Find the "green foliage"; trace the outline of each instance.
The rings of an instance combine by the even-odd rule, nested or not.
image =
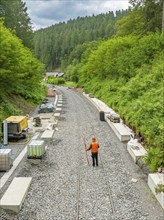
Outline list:
[[[158,194],[162,192],[164,193],[164,184],[158,184],[156,188],[155,189],[156,194]]]
[[[116,35],[119,36],[124,36],[133,34],[134,35],[143,35],[144,31],[144,22],[142,10],[141,10],[137,7],[132,11],[131,11],[128,15],[117,21],[116,26]]]
[[[33,35],[30,18],[29,17],[27,11],[26,3],[25,3],[21,0],[13,0],[9,1],[5,0],[0,0],[0,17],[3,17],[4,19],[4,25],[8,28],[12,29],[16,36],[20,38],[25,46],[32,48],[33,46]]]
[[[152,172],[156,171],[159,167],[164,167],[164,148],[163,150],[159,147],[153,147],[155,148],[150,148],[150,149],[147,156],[145,157],[145,161],[148,165],[149,163],[150,168]]]
[[[0,48],[1,52],[0,61],[0,79],[1,77],[0,86],[0,91],[1,95],[4,94],[17,94],[22,96],[28,99],[33,99],[36,101],[41,99],[41,93],[43,96],[44,90],[41,84],[41,78],[42,80],[41,74],[43,71],[43,65],[34,57],[32,53],[29,49],[24,47],[19,39],[15,36],[6,28],[0,22],[1,36],[1,41]]]
[[[76,84],[79,80],[79,79],[78,72],[79,74],[81,67],[82,69],[82,63],[86,63],[84,62],[87,61],[89,54],[98,48],[98,45],[102,42],[98,41],[92,41],[92,42],[81,44],[83,45],[79,45],[70,53],[70,57],[68,63],[69,64],[65,70],[65,79],[67,80],[74,81]]]
[[[69,67],[73,74],[74,68],[79,79],[78,86],[83,87],[85,91],[93,94],[102,100],[119,113],[130,127],[135,128],[137,134],[140,132],[144,138],[144,141],[148,149],[158,147],[161,153],[164,145],[164,138],[163,134],[164,130],[163,122],[164,110],[163,108],[164,104],[163,93],[164,93],[162,80],[164,76],[164,36],[158,33],[154,34],[150,34],[141,38],[130,35],[122,38],[114,38],[105,42],[100,43],[96,50],[92,50],[87,57],[84,56],[85,52],[80,56],[84,58],[74,64],[72,63]],[[148,161],[152,170],[156,169],[162,163],[163,157],[161,160],[157,159],[159,163],[156,160],[156,154],[152,154],[153,159]]]
[[[22,115],[22,111],[17,107],[13,105],[10,101],[5,99],[1,105],[2,113],[3,117],[4,117],[4,115],[7,117],[9,115]],[[5,114],[3,112],[4,112],[3,109],[5,109]],[[3,118],[1,118],[3,119],[5,118]]]
[[[65,82],[64,78],[56,78],[52,76],[49,76],[47,80],[47,82],[48,84],[61,85],[65,84]]]
[[[111,12],[95,16],[76,19],[54,25],[48,28],[37,31],[34,38],[35,46],[35,54],[46,66],[49,71],[61,65],[65,70],[65,79],[76,82],[78,86],[83,87],[87,93],[91,93],[102,100],[120,114],[131,128],[134,128],[137,134],[141,133],[148,151],[148,155],[145,160],[153,172],[159,167],[164,166],[164,155],[163,150],[164,142],[164,138],[163,134],[164,130],[163,122],[164,114],[164,101],[163,97],[164,91],[162,82],[164,75],[164,36],[160,35],[162,24],[162,0],[130,0],[132,6],[129,10],[123,11],[116,11],[116,16]],[[22,95],[27,99],[32,98],[37,99],[39,91],[40,79],[37,74],[42,69],[37,69],[35,76],[32,74],[39,65],[31,61],[31,57],[28,57],[29,62],[25,58],[25,54],[21,47],[16,43],[10,45],[10,41],[3,40],[2,45],[4,52],[2,54],[2,65],[4,59],[8,68],[3,67],[1,74],[3,80],[7,80],[10,92],[15,92]],[[49,77],[48,83],[60,85],[66,83],[61,79]],[[15,56],[11,59],[17,50],[18,47],[22,51],[20,56]],[[24,76],[27,76],[27,92],[25,84],[21,85]],[[34,63],[35,68],[26,71],[26,65],[29,69],[29,63],[33,66]],[[13,79],[18,82],[13,87]],[[19,64],[20,57],[24,57]],[[32,86],[31,92],[28,88]],[[35,98],[33,91],[37,94]],[[11,47],[14,52],[12,54]],[[5,92],[1,89],[1,93]]]
[[[105,14],[102,14],[95,16],[78,17],[77,19],[70,20],[65,23],[65,22],[57,24],[47,28],[36,31],[34,37],[35,53],[38,59],[39,59],[45,64],[47,69],[51,70],[61,65],[65,67],[75,58],[78,60],[80,59],[81,53],[83,53],[85,45],[84,44],[89,42],[102,40],[103,39],[108,39],[112,37],[115,33],[115,22],[119,19],[127,14],[128,10],[123,11],[117,11],[115,17],[113,12],[109,12]],[[73,49],[75,51],[72,53]]]
[[[153,1],[155,0],[132,0],[129,2],[133,5],[131,12],[126,16],[119,20],[116,24],[116,31],[118,36],[125,36],[130,34],[137,35],[142,35],[142,36],[150,32],[156,32],[157,30],[161,31],[162,27],[162,8],[163,0]]]
[[[77,84],[74,82],[70,81],[66,81],[65,84],[65,86],[69,87],[68,86],[75,88],[77,87]]]
[[[78,65],[69,65],[67,68],[66,72],[66,76],[65,76],[67,80],[74,81],[76,84],[78,82],[79,78],[78,77],[78,73],[80,66],[81,65],[76,64]]]
[[[17,115],[22,114],[21,110],[22,106],[17,106],[17,98],[13,104],[9,97],[17,96],[18,97],[22,97],[22,100],[26,100],[27,102],[36,103],[40,102],[46,94],[45,87],[41,83],[42,78],[42,74],[44,70],[44,66],[37,60],[29,49],[24,47],[20,40],[9,30],[3,26],[2,22],[0,22],[1,37],[0,52],[1,50],[0,63],[0,112],[1,110],[0,119],[0,123],[5,118],[12,114]]]

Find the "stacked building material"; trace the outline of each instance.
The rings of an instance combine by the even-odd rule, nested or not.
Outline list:
[[[113,112],[109,114],[108,118],[109,118],[111,122],[116,123],[120,123],[120,116],[116,113]]]
[[[35,125],[36,127],[40,127],[41,125],[41,118],[40,117],[36,117],[35,120]]]
[[[38,159],[42,158],[45,153],[45,149],[46,149],[45,145],[44,140],[32,140],[27,146],[27,158],[33,158],[37,159],[38,157]]]
[[[0,149],[0,171],[8,171],[12,165],[13,164],[12,155],[12,150],[10,149]]]
[[[54,90],[52,89],[48,89],[48,93],[47,96],[50,97],[54,97],[56,94]]]

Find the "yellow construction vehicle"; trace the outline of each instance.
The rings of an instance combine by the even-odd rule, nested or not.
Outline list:
[[[23,138],[24,139],[26,138],[26,134],[28,130],[28,117],[26,116],[11,116],[6,119],[7,123],[8,137],[8,139],[12,140],[10,139],[18,140]],[[3,134],[3,124],[2,126],[2,136]]]

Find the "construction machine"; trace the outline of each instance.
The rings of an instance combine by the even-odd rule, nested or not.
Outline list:
[[[28,117],[26,116],[11,116],[6,119],[7,123],[8,139],[11,140],[15,140],[24,139],[26,138],[26,134],[28,130]],[[4,131],[3,127],[3,123],[2,126],[2,136],[4,136],[3,129]]]

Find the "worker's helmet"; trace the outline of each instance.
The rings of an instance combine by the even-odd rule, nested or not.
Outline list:
[[[92,140],[93,141],[97,140],[96,139],[93,135]]]

